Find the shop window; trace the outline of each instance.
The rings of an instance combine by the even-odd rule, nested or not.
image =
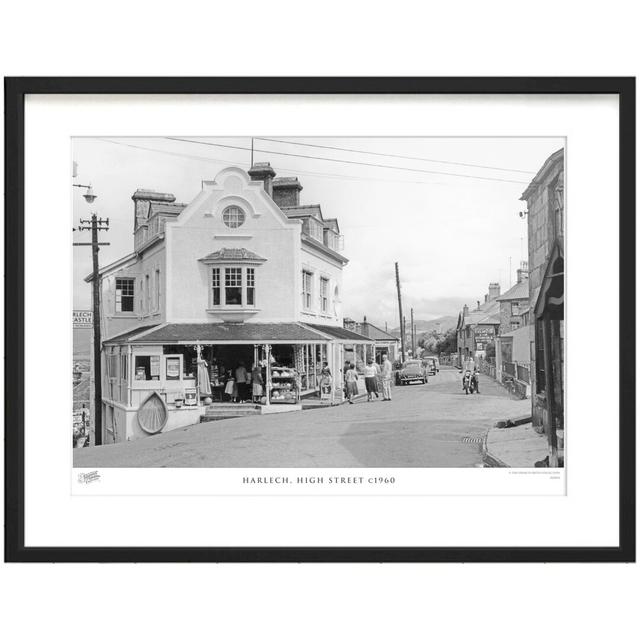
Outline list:
[[[536,393],[543,394],[546,390],[546,376],[544,356],[544,347],[543,324],[543,320],[536,320],[535,337],[535,354],[536,376]]]
[[[312,290],[313,274],[306,270],[302,272],[302,289],[303,307],[306,309],[310,309],[312,304]]]
[[[226,208],[223,212],[223,220],[226,226],[233,229],[237,228],[243,225],[245,221],[246,216],[243,210],[236,206],[231,206]]]
[[[181,360],[180,356],[167,356],[165,359],[165,374],[166,380],[180,380],[181,364]]]
[[[118,354],[108,354],[106,359],[107,367],[107,378],[117,378],[117,368]]]
[[[329,280],[325,278],[320,278],[320,293],[321,313],[328,313],[328,300]]]
[[[135,380],[160,380],[160,356],[137,355],[139,356],[135,356]]]
[[[247,268],[246,273],[247,290],[246,291],[246,304],[250,306],[255,306],[255,268]]]
[[[134,312],[134,296],[135,278],[116,278],[115,305],[115,309],[116,313],[130,312]]]
[[[242,269],[240,268],[231,267],[225,269],[225,305],[242,305]]]

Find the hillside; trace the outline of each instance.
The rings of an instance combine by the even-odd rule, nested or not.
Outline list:
[[[415,320],[416,332],[419,335],[437,330],[443,333],[452,328],[455,328],[458,318],[454,316],[444,316],[427,321],[421,320]],[[400,328],[396,327],[389,332],[400,337]],[[407,333],[410,333],[410,324],[408,320],[407,325]]]

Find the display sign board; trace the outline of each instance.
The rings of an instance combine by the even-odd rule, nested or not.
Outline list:
[[[321,392],[320,396],[321,402],[331,402],[331,383],[322,383],[320,389]]]
[[[184,395],[184,401],[185,405],[194,406],[197,404],[197,397],[195,388],[186,388]]]
[[[93,323],[93,318],[92,311],[84,310],[73,310],[73,327],[86,328],[92,327]]]
[[[166,357],[166,380],[180,380],[180,366],[181,358],[178,356]]]
[[[494,326],[479,326],[475,328],[474,333],[476,340],[489,341],[493,339],[495,335],[495,331]]]

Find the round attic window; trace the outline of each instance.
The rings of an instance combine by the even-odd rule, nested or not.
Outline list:
[[[243,210],[237,206],[228,206],[223,212],[223,220],[226,226],[233,229],[240,227],[245,221],[245,214]]]

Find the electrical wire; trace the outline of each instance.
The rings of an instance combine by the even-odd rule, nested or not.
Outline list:
[[[298,142],[261,137],[255,137],[254,140],[259,140],[299,146],[309,147],[346,152],[364,154],[374,156],[410,160],[467,167],[478,168],[520,173],[531,175],[535,175],[537,171],[532,171],[477,164],[459,162],[434,159],[377,152],[324,145]]]
[[[213,164],[227,165],[233,161],[223,159],[210,157],[151,148],[115,140],[108,138],[96,138],[100,141],[141,150],[212,163]],[[372,179],[371,177],[337,174],[281,167],[280,171],[289,171],[298,175],[319,177],[331,179],[357,181],[371,183]],[[375,182],[382,182],[398,184],[433,185],[446,184],[441,182],[427,181],[389,179],[387,178],[376,178]],[[248,166],[248,163],[241,162],[240,164]]]
[[[262,149],[254,149],[254,152],[317,160],[353,165],[413,172],[417,173],[449,176],[508,183],[523,184],[528,185],[532,181],[525,181],[502,178],[462,174],[432,170],[396,166],[337,159],[314,156]],[[245,147],[234,145],[227,145],[220,143],[216,143],[165,136],[165,139],[181,142],[247,151],[251,151],[251,147]]]

